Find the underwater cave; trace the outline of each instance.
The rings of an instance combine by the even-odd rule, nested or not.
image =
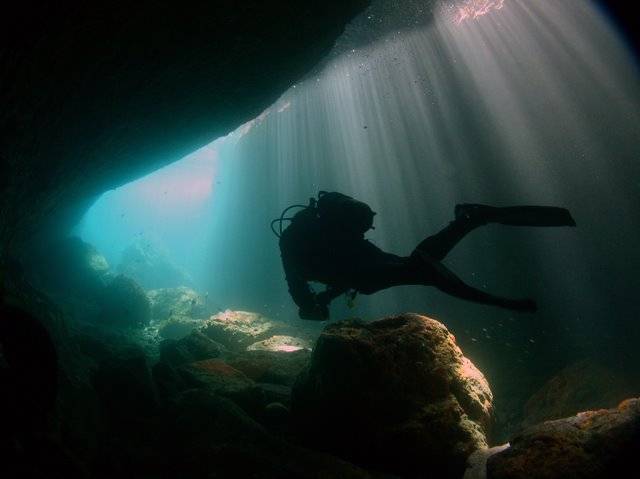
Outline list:
[[[640,87],[638,23],[622,0],[350,0],[309,3],[216,0],[212,2],[118,2],[79,6],[26,2],[0,20],[5,41],[0,46],[0,159],[0,308],[0,404],[2,477],[45,477],[487,478],[626,477],[640,443],[640,306],[634,300],[640,285]],[[330,217],[331,193],[367,219]],[[441,257],[435,254],[444,234],[450,242]],[[295,234],[310,217],[314,221],[301,237]]]

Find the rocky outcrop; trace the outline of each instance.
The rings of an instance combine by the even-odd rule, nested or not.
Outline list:
[[[250,345],[262,340],[269,338],[276,330],[279,325],[259,314],[251,312],[226,310],[215,315],[204,322],[200,329],[200,331],[213,340],[222,344],[232,350],[244,350]]]
[[[202,325],[202,320],[209,315],[209,307],[206,303],[206,298],[189,288],[182,286],[182,287],[151,290],[147,293],[151,304],[151,314],[152,320],[157,322],[158,333],[164,339],[180,339],[188,335],[192,331]]]
[[[463,474],[467,457],[475,450],[486,446],[485,432],[491,420],[492,394],[482,373],[464,356],[446,327],[432,319],[412,313],[368,323],[349,320],[332,324],[323,331],[314,349],[310,364],[299,377],[293,389],[292,410],[299,431],[309,443],[364,465],[408,476],[420,476],[427,470],[433,477],[458,478]]]
[[[134,279],[138,282],[146,289],[177,288],[184,285],[191,285],[192,281],[186,272],[171,262],[168,255],[149,241],[145,240],[138,240],[126,248],[122,253],[120,262],[117,267],[118,272]],[[171,300],[171,292],[165,292],[169,297]],[[160,295],[164,294],[160,291]]]
[[[46,292],[55,296],[61,296],[66,299],[73,298],[94,302],[100,296],[111,277],[109,265],[106,259],[96,248],[77,237],[70,237],[43,244],[24,262],[30,279],[39,287]]]
[[[632,396],[640,391],[634,391],[628,380],[620,375],[591,360],[584,360],[566,367],[548,381],[533,395],[529,399],[524,407],[525,417],[522,425],[529,426],[545,421],[567,417],[580,411],[609,408],[613,408],[624,399]]]
[[[307,350],[311,350],[311,344],[307,341],[303,339],[284,335],[275,335],[265,340],[254,343],[247,347],[247,351],[261,351],[284,352],[284,353],[297,351],[305,349]]]
[[[492,479],[562,479],[567,478],[596,479],[634,477],[637,470],[638,445],[640,444],[640,399],[630,399],[622,403],[615,409],[584,412],[569,418],[545,422],[527,429],[513,439],[510,448],[489,458],[487,465],[487,478]]]
[[[147,293],[151,304],[151,316],[154,321],[164,321],[174,316],[181,317],[196,318],[204,319],[207,315],[207,307],[205,303],[205,299],[192,289],[182,286],[182,287],[158,289],[152,290]]]

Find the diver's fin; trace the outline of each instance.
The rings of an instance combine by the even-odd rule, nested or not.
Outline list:
[[[544,227],[553,226],[577,226],[568,209],[559,207],[539,206],[514,206],[512,207],[502,207],[496,208],[492,213],[490,221],[506,225],[519,226],[540,226]]]
[[[464,218],[481,224],[492,223],[498,223],[506,225],[519,226],[577,226],[569,211],[565,208],[544,206],[525,206],[497,207],[480,204],[458,204],[455,208],[455,215],[457,219]]]

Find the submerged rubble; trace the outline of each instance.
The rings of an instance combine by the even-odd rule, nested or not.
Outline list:
[[[273,322],[257,313],[228,311],[205,322],[219,342],[206,334],[207,328],[196,329],[180,339],[152,340],[153,325],[143,329],[110,328],[93,323],[47,326],[59,352],[59,390],[55,410],[52,395],[33,394],[44,386],[33,378],[36,370],[47,372],[49,382],[56,375],[39,363],[42,356],[36,350],[20,357],[11,357],[11,331],[0,327],[0,380],[4,390],[2,414],[13,443],[0,442],[0,453],[10,453],[15,470],[39,474],[56,468],[66,477],[184,477],[350,478],[423,477],[482,479],[580,477],[597,479],[614,470],[614,475],[632,463],[639,438],[640,400],[628,400],[617,409],[594,411],[530,427],[512,440],[510,448],[486,449],[492,413],[492,395],[485,377],[456,345],[455,339],[440,322],[410,313],[367,323],[352,319],[327,325],[312,352],[310,343],[296,328]],[[42,395],[48,404],[45,414],[33,406]],[[16,382],[11,374],[22,371],[28,375]]]

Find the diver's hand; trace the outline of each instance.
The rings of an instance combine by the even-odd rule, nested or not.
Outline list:
[[[329,319],[329,311],[327,305],[315,304],[309,307],[299,308],[299,318],[307,320],[323,321]]]

